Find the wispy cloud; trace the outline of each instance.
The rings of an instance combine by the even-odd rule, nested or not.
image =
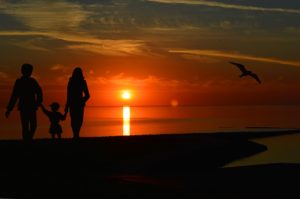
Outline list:
[[[59,32],[51,32],[29,31],[0,31],[0,36],[43,36],[64,41],[78,43],[76,44],[72,44],[66,47],[69,49],[82,50],[95,53],[106,55],[114,55],[118,56],[131,55],[144,55],[146,47],[145,43],[141,40],[118,40],[100,39],[93,37],[78,34],[78,35]]]
[[[0,79],[2,80],[6,80],[8,78],[8,74],[4,72],[0,72]]]
[[[146,89],[144,88],[161,89],[167,89],[186,88],[188,84],[190,88],[192,84],[184,80],[168,79],[163,78],[161,77],[150,75],[144,78],[128,77],[121,73],[120,74],[107,77],[103,76],[98,77],[94,82],[96,85],[103,86],[112,86],[118,88],[122,87],[135,88]]]
[[[70,68],[68,67],[60,64],[56,64],[52,66],[51,65],[50,70],[55,71],[63,71],[64,72],[68,70]]]
[[[143,48],[143,44],[140,42],[136,42],[125,40],[102,40],[101,45],[89,44],[70,45],[66,48],[74,50],[80,50],[93,53],[111,56],[116,56],[137,55],[143,55],[144,53]]]
[[[32,39],[33,40],[20,41],[16,42],[12,42],[11,44],[19,47],[28,49],[32,50],[41,51],[48,51],[50,50],[44,47],[40,46],[36,40]]]
[[[292,27],[287,27],[285,30],[286,32],[296,34],[300,34],[300,27],[294,27],[290,26]]]
[[[259,57],[250,55],[246,55],[237,53],[227,52],[222,51],[206,50],[196,50],[182,49],[176,50],[178,49],[173,49],[168,51],[171,53],[177,53],[185,55],[191,55],[208,56],[212,57],[229,58],[234,59],[249,60],[254,61],[271,63],[278,64],[294,66],[296,66],[300,67],[300,62],[298,61],[280,60],[282,59],[263,57]]]
[[[215,1],[199,0],[148,0],[146,1],[154,2],[170,4],[180,4],[199,5],[213,7],[217,7],[227,9],[234,9],[241,10],[254,11],[273,12],[292,13],[296,14],[300,14],[300,10],[296,9],[276,8],[271,8],[254,6],[242,5],[226,3],[219,2]]]
[[[88,16],[88,12],[84,10],[80,4],[73,3],[61,0],[51,1],[44,1],[34,0],[32,1],[27,0],[16,3],[12,3],[9,1],[1,1],[0,12],[10,15],[14,17],[18,20],[22,22],[28,27],[34,30],[66,30],[75,28],[79,26],[81,22],[85,20]]]

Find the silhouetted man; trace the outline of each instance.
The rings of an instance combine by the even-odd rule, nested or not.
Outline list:
[[[20,115],[22,126],[22,136],[24,140],[31,140],[33,137],[36,130],[37,125],[36,112],[41,103],[43,99],[42,92],[41,88],[36,80],[33,78],[31,76],[33,70],[33,66],[29,64],[23,64],[21,70],[23,76],[16,80],[10,100],[8,104],[6,113],[5,114],[8,119],[10,113],[13,109],[17,101],[19,101],[18,106],[18,110],[20,111]]]

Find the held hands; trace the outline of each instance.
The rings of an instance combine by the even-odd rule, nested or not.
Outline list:
[[[64,112],[67,113],[68,113],[69,109],[68,106],[65,106]]]
[[[5,113],[5,117],[8,118],[10,114],[10,111],[8,109]]]

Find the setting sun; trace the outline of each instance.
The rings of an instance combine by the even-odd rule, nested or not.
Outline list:
[[[127,100],[131,99],[132,96],[130,91],[126,90],[124,92],[123,90],[121,95],[122,99]]]

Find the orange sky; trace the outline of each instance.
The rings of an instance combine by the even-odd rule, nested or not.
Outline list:
[[[46,5],[40,1],[23,1],[18,3],[9,1],[0,1],[0,23],[4,25],[0,27],[0,89],[1,93],[0,106],[6,106],[14,80],[20,76],[20,66],[26,62],[33,64],[35,68],[34,74],[43,88],[45,96],[45,102],[58,101],[63,104],[65,100],[67,82],[74,67],[79,66],[83,68],[92,95],[89,106],[112,106],[121,105],[125,102],[120,99],[120,91],[124,89],[132,90],[133,94],[130,104],[138,106],[147,105],[170,105],[172,100],[178,101],[179,105],[284,105],[300,103],[300,55],[300,5],[290,0],[281,3],[275,0],[266,2],[254,1],[248,3],[231,0],[225,3],[218,1],[168,1],[164,0],[124,1],[111,0],[100,3],[96,1],[70,1],[58,0]],[[252,79],[247,77],[240,79],[238,69],[227,61],[241,62],[259,75],[263,83],[260,85]]]

